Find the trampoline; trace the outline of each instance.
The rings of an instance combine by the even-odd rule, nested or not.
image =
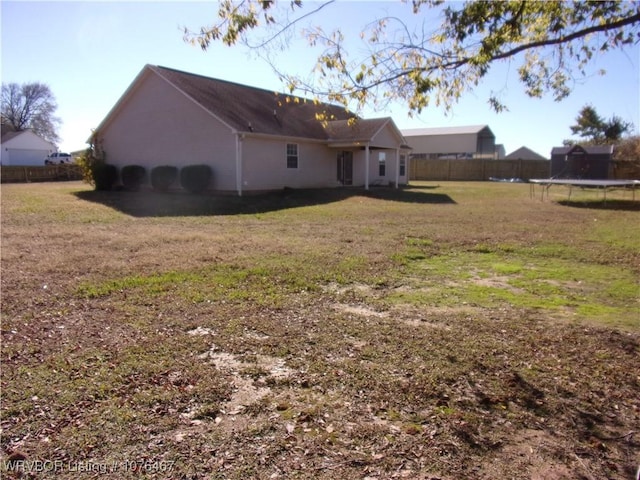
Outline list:
[[[607,192],[610,190],[631,190],[633,199],[635,202],[635,190],[640,188],[640,180],[606,180],[584,179],[530,179],[530,197],[534,199],[536,185],[541,185],[541,200],[544,200],[545,192],[548,199],[549,196],[549,189],[555,185],[561,185],[569,188],[568,199],[570,200],[573,187],[597,189],[603,190],[605,203],[607,199]]]

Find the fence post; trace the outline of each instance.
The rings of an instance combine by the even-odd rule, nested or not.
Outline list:
[[[523,160],[524,159],[520,158],[518,163],[518,167],[517,178],[521,178],[521,180],[524,176],[523,175]]]

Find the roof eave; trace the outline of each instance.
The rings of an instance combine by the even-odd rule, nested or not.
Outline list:
[[[331,146],[350,145],[348,144],[357,145],[364,145],[371,142],[371,138],[362,137],[360,138],[346,138],[340,139],[330,138],[324,141],[326,144]]]
[[[290,135],[274,134],[265,133],[252,131],[247,131],[235,130],[234,133],[241,136],[245,138],[269,139],[272,140],[276,139],[283,140],[287,140],[297,142],[325,144],[327,143],[327,139],[323,139],[308,137],[302,137]]]

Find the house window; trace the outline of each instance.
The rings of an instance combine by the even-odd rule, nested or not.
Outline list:
[[[298,144],[287,144],[286,148],[287,164],[287,168],[298,168]]]
[[[386,152],[379,152],[378,160],[379,164],[379,176],[383,178],[386,174]]]
[[[406,174],[406,157],[407,156],[403,155],[400,157],[399,170],[399,176],[404,177]]]

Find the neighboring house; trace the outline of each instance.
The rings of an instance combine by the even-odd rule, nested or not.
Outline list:
[[[398,185],[407,182],[408,147],[404,138],[391,118],[365,119],[355,117],[343,108],[274,92],[152,65],[146,65],[95,131],[97,141],[106,154],[107,162],[119,168],[129,165],[142,165],[149,172],[154,166],[169,165],[179,167],[196,164],[207,164],[212,168],[213,176],[209,188],[213,191],[238,193],[263,191],[285,188],[307,188],[349,185],[368,187],[373,184]],[[323,123],[317,117],[324,113],[330,120]]]
[[[532,150],[524,146],[517,149],[504,157],[504,159],[509,160],[544,160],[548,161],[548,159]]]
[[[412,150],[411,158],[415,160],[421,159],[425,160],[444,159],[469,159],[474,158],[495,159],[499,158],[500,146],[495,144],[495,136],[487,125],[475,125],[471,126],[408,129],[401,131]]]
[[[26,130],[17,132],[13,131],[7,131],[3,124],[0,145],[0,164],[7,166],[42,166],[46,157],[57,150],[54,144],[43,139],[30,130]]]
[[[612,159],[614,146],[610,145],[582,146],[577,145],[572,146],[558,147],[553,148],[551,154],[551,177],[556,178],[589,179],[609,179],[609,169]]]

